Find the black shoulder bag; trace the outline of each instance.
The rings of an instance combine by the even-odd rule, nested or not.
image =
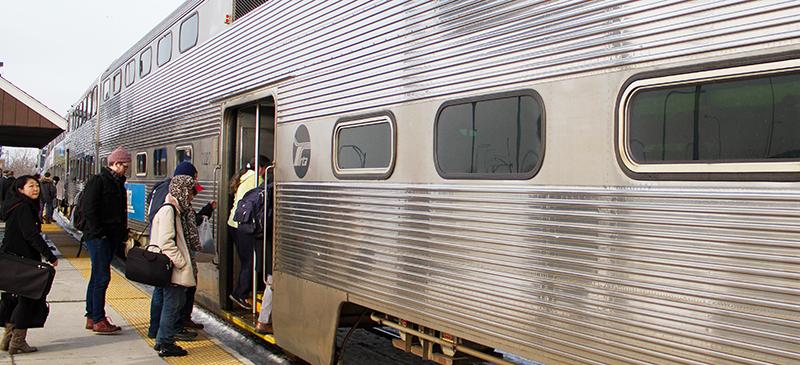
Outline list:
[[[37,300],[46,296],[51,289],[56,270],[50,265],[39,261],[33,260],[11,253],[6,252],[5,247],[0,247],[0,290],[20,296]],[[9,208],[9,212],[17,207],[16,206]]]
[[[173,264],[167,255],[163,254],[158,246],[154,245],[149,245],[144,247],[132,247],[129,251],[127,257],[125,275],[127,279],[144,284],[151,285],[157,287],[166,287],[171,284],[171,280]],[[177,215],[174,216],[175,226],[175,240],[177,245]],[[158,249],[158,252],[148,250],[151,247]],[[174,214],[174,207],[170,204],[164,204],[171,206]]]

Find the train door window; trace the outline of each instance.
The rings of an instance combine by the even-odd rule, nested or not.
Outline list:
[[[172,53],[172,32],[170,31],[165,34],[158,42],[157,57],[157,65],[162,66],[170,61]]]
[[[152,49],[149,45],[139,56],[139,72],[140,78],[144,77],[150,73],[152,64]]]
[[[179,147],[176,147],[176,166],[182,162],[187,161],[191,162],[192,160],[192,146],[183,146]]]
[[[438,111],[435,126],[435,164],[440,175],[445,178],[464,179],[530,179],[535,175],[541,165],[544,151],[544,109],[540,97],[534,91],[520,91],[446,102]]]
[[[140,152],[142,153],[137,153],[136,158],[136,175],[139,176],[146,176],[147,174],[146,166],[147,160],[147,153],[145,152]]]
[[[619,135],[621,160],[630,171],[646,179],[713,179],[717,178],[749,179],[744,173],[797,173],[800,169],[797,165],[800,157],[800,115],[800,69],[797,62],[782,61],[763,65],[753,65],[661,77],[634,81],[623,93],[623,107],[619,112],[623,124]],[[795,67],[790,71],[765,73],[769,70],[786,70],[790,64]]]
[[[126,64],[125,71],[125,83],[126,87],[131,85],[134,83],[135,79],[135,60],[131,60]]]
[[[195,13],[183,21],[180,26],[179,43],[179,51],[182,53],[194,47],[197,43],[198,37],[198,27],[199,21],[198,14],[196,11]]]
[[[119,70],[114,74],[113,79],[113,94],[115,95],[121,91],[122,83],[122,79],[121,70]]]
[[[166,176],[167,172],[167,148],[160,148],[155,150],[154,149],[153,167],[154,165],[153,171],[155,176]]]
[[[109,79],[105,79],[103,83],[103,101],[105,101],[109,100],[111,93],[110,85],[110,81]]]
[[[333,162],[335,175],[340,178],[387,178],[391,173],[395,157],[395,126],[391,114],[383,114],[354,118],[350,118],[338,121],[334,129],[334,147]]]

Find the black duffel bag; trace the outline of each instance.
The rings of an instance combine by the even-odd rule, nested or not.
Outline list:
[[[153,245],[149,245],[143,248],[137,247],[132,247],[128,252],[126,263],[125,275],[127,279],[141,283],[158,287],[166,287],[171,284],[171,280],[173,264],[167,255],[163,254],[158,246]],[[151,246],[159,250],[158,252],[148,250]]]
[[[54,278],[56,272],[53,266],[43,262],[29,259],[13,254],[4,252],[0,252],[0,290],[20,296],[32,299],[40,299],[46,296],[51,289]]]

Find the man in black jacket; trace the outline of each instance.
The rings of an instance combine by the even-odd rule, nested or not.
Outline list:
[[[91,274],[87,290],[86,307],[86,329],[92,329],[95,333],[105,334],[114,333],[122,329],[111,323],[107,317],[104,309],[106,293],[110,280],[110,264],[118,247],[127,239],[127,193],[124,186],[125,180],[125,173],[130,166],[131,156],[123,147],[119,147],[108,156],[108,166],[102,168],[100,174],[91,177],[84,189],[83,213],[86,221],[86,228],[83,233],[90,256],[91,262]]]

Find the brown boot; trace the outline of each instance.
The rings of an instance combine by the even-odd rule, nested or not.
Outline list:
[[[26,341],[26,337],[27,329],[12,329],[12,337],[9,348],[8,352],[12,355],[19,353],[27,353],[39,351],[36,347],[29,346]]]
[[[13,324],[6,324],[5,326],[5,330],[4,334],[0,343],[0,350],[4,351],[8,351],[9,347],[12,337]]]

